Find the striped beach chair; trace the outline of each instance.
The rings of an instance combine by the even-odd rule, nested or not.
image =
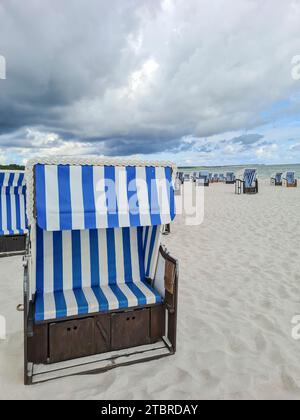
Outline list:
[[[213,174],[212,181],[214,183],[220,182],[219,181],[219,175],[220,174],[217,173]]]
[[[210,180],[209,177],[209,172],[207,171],[200,171],[197,176],[196,180],[196,184],[200,186],[204,186],[209,187]]]
[[[254,194],[258,193],[258,186],[257,173],[256,169],[245,169],[243,179],[237,179],[236,182],[236,194],[242,194],[240,193],[249,194]]]
[[[226,184],[234,184],[235,182],[235,176],[234,172],[227,172],[226,175]]]
[[[175,218],[173,179],[174,167],[169,163],[165,163],[92,159],[64,159],[51,162],[41,159],[27,163],[27,203],[30,237],[26,258],[24,279],[25,341],[25,385],[84,372],[101,372],[123,364],[129,364],[175,354],[176,348],[177,290],[178,276],[177,262],[161,247],[161,228]]]
[[[220,173],[219,176],[219,182],[225,182],[226,180],[226,179],[223,173]]]
[[[26,190],[25,183],[25,173],[20,171],[0,171],[0,257],[15,255],[24,253],[25,247],[27,230],[26,211],[26,198],[25,194]]]
[[[283,185],[282,178],[283,174],[282,172],[278,172],[272,177],[271,178],[271,185],[277,186],[281,186]]]
[[[297,187],[297,179],[295,177],[295,172],[289,171],[287,172],[286,173],[284,179],[287,187],[289,188],[293,188]]]

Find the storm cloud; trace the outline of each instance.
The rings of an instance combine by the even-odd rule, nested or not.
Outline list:
[[[7,160],[16,157],[22,160],[37,154],[71,154],[78,153],[116,156],[121,155],[151,155],[164,152],[178,154],[191,150],[206,154],[212,153],[222,146],[229,154],[238,147],[250,148],[261,140],[263,135],[257,134],[256,127],[272,122],[273,114],[267,112],[275,103],[279,103],[294,94],[299,85],[291,76],[291,59],[299,50],[300,2],[293,0],[188,0],[112,0],[108,2],[96,0],[28,0],[24,2],[12,0],[0,3],[0,54],[6,58],[6,80],[0,80],[0,153]],[[246,130],[254,133],[230,137],[223,143],[208,139],[219,136],[219,141],[225,140],[221,133],[239,132]],[[293,102],[293,114],[299,113],[299,102]]]

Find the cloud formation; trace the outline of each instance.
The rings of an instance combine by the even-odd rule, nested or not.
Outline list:
[[[300,3],[295,0],[208,0],[137,0],[101,2],[97,0],[80,0],[28,0],[24,2],[12,0],[0,4],[0,19],[1,25],[0,52],[7,60],[7,80],[0,80],[0,150],[7,160],[16,157],[21,160],[35,154],[70,154],[75,153],[115,155],[127,155],[167,153],[183,155],[187,151],[198,151],[203,158],[217,156],[216,151],[221,149],[230,156],[251,149],[261,138],[257,128],[285,116],[292,117],[300,113],[299,99],[294,100],[290,106],[273,110],[274,105],[294,96],[299,84],[291,75],[291,58],[299,52]],[[242,135],[246,129],[253,134]],[[270,146],[261,145],[263,151]]]

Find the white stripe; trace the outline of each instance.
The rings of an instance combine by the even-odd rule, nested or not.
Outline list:
[[[106,287],[102,287],[101,289],[105,296],[108,302],[108,309],[110,310],[119,309],[119,302],[117,298],[110,287],[111,286],[104,286]]]
[[[108,285],[108,266],[107,247],[107,243],[106,230],[104,229],[98,229],[98,239],[99,257],[100,279],[100,285],[103,286]]]
[[[3,183],[4,186],[9,186],[9,179],[10,175],[9,173],[5,173]]]
[[[45,165],[45,180],[46,210],[46,218],[47,230],[56,231],[60,230],[59,209],[59,204],[58,181],[58,167],[54,165]]]
[[[5,232],[7,232],[7,219],[6,202],[6,194],[2,194],[2,212],[2,230]]]
[[[11,203],[11,228],[14,232],[15,231],[17,230],[16,221],[16,197],[18,197],[14,194],[12,194],[10,195]]]
[[[160,209],[161,224],[165,224],[170,222],[170,210],[168,198],[167,180],[165,176],[165,171],[163,167],[157,167],[156,169],[155,167],[156,179],[156,183],[158,196],[158,200]]]
[[[73,316],[78,315],[78,311],[79,312],[77,303],[75,295],[73,291],[71,290],[64,290],[64,292],[63,292],[66,304],[67,312],[67,316]]]
[[[132,272],[133,282],[135,283],[141,280],[140,275],[139,263],[138,252],[137,230],[137,229],[138,228],[130,228],[130,238],[131,254],[131,258]]]
[[[90,256],[90,249],[89,234],[89,230],[83,230],[80,232],[81,254],[81,259],[82,281],[82,288],[89,287],[91,287],[91,277]]]
[[[56,317],[56,307],[55,302],[54,293],[46,293],[48,294],[44,294],[43,298],[44,304],[44,320],[55,319]]]
[[[82,181],[82,166],[70,166],[70,183],[71,199],[72,219],[72,223],[73,229],[85,229],[84,220],[84,206],[83,202]]]
[[[125,283],[124,263],[123,244],[123,233],[122,228],[116,228],[115,230],[114,228],[115,246],[116,266],[116,271],[117,283]]]
[[[104,171],[104,167],[97,167],[93,167],[94,196],[95,200],[96,216],[96,226],[103,228],[108,227],[107,212],[106,197],[105,190]]]
[[[62,241],[63,263],[63,289],[66,290],[72,290],[73,286],[72,269],[72,240],[71,231],[62,231]]]
[[[156,303],[156,298],[153,292],[141,282],[138,282],[136,285],[142,292],[146,297],[146,300],[147,304],[152,304]]]
[[[144,167],[137,167],[136,170],[136,177],[137,193],[139,205],[139,209],[140,221],[141,226],[147,226],[151,225],[150,208],[149,203],[148,192],[148,188],[146,180],[146,168]]]
[[[136,296],[129,287],[125,284],[119,284],[118,282],[118,286],[123,293],[126,297],[128,301],[128,307],[131,307],[138,306],[138,300]]]
[[[43,231],[44,254],[44,293],[51,292],[55,291],[54,290],[54,284],[53,261],[53,233],[51,232]]]
[[[118,212],[119,226],[122,227],[122,226],[126,227],[130,225],[129,207],[128,203],[127,188],[127,173],[125,167],[115,167],[115,180],[116,184],[115,184],[117,200],[118,208]]]
[[[25,230],[26,229],[25,216],[25,197],[24,195],[20,193],[19,195],[20,199],[20,223],[21,229]],[[19,189],[22,190],[22,187]]]
[[[99,312],[100,311],[100,307],[97,299],[92,289],[93,288],[83,288],[83,292],[86,299],[88,303],[88,312],[91,313]]]

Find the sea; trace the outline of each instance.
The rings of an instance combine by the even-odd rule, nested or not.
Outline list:
[[[180,167],[179,170],[186,172],[195,172],[203,170],[207,170],[212,173],[220,173],[233,172],[237,175],[241,175],[246,168],[252,168],[257,170],[257,174],[258,178],[266,179],[272,177],[275,173],[280,172],[285,173],[283,172],[291,171],[295,172],[296,178],[300,179],[300,164],[293,164],[271,165],[255,165],[245,165],[223,166],[212,166],[210,167],[206,166],[184,167]]]

